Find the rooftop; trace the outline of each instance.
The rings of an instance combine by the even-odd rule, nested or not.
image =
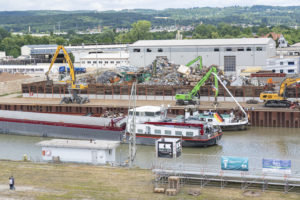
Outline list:
[[[282,56],[279,55],[271,57],[269,59],[279,58],[282,59],[286,59],[295,58],[299,59],[300,57],[300,55],[296,56],[290,55],[286,56]]]
[[[156,112],[161,111],[161,108],[163,107],[157,106],[141,106],[136,108],[136,112]]]
[[[37,143],[38,146],[47,147],[51,147],[70,148],[91,149],[113,149],[118,147],[120,143],[119,141],[115,141],[99,140],[91,140],[93,141],[87,140],[75,140],[57,139],[53,139],[51,140],[47,140]]]
[[[237,38],[235,39],[206,39],[176,40],[140,40],[129,46],[133,47],[154,46],[171,46],[169,45],[176,46],[192,46],[201,45],[205,46],[226,45],[257,45],[270,44],[268,43],[274,39],[269,38]]]

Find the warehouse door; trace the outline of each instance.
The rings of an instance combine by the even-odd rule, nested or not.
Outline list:
[[[224,56],[224,72],[235,72],[236,70],[236,56]]]

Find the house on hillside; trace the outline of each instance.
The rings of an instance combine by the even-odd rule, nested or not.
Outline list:
[[[288,47],[288,42],[281,33],[269,32],[271,33],[269,33],[261,37],[264,38],[272,38],[275,42],[276,40],[277,45],[279,48],[283,48]]]

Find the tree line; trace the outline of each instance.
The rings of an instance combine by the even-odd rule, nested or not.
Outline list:
[[[125,44],[132,43],[138,40],[152,40],[171,39],[175,39],[176,31],[168,32],[169,31],[157,32],[150,32],[152,25],[150,21],[144,20],[139,20],[139,21],[132,23],[130,31],[117,33],[114,29],[104,29],[103,33],[95,34],[76,34],[75,31],[71,30],[65,35],[60,35],[50,34],[50,36],[36,37],[29,35],[14,35],[0,26],[0,51],[5,51],[8,56],[18,57],[21,53],[20,48],[25,45],[44,44],[70,45],[107,44]],[[203,39],[226,38],[248,38],[256,36],[262,36],[271,32],[282,33],[291,45],[300,41],[300,30],[281,25],[279,26],[268,27],[265,25],[246,27],[230,25],[225,23],[220,23],[216,25],[204,24],[197,25],[193,31],[182,31],[183,39]]]

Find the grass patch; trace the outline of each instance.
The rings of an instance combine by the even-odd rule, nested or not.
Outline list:
[[[13,173],[16,183],[16,192],[10,193],[9,191],[0,193],[0,199],[33,199],[48,200],[77,199],[128,200],[140,199],[167,200],[180,199],[199,200],[251,200],[255,199],[262,200],[293,200],[300,199],[300,195],[296,194],[285,194],[283,192],[273,192],[269,191],[265,192],[259,197],[249,197],[243,196],[243,191],[240,189],[224,189],[209,187],[201,188],[201,195],[196,197],[188,195],[189,189],[196,186],[184,186],[176,197],[169,197],[163,194],[157,194],[153,193],[153,186],[152,182],[154,177],[151,170],[119,168],[103,166],[75,164],[38,164],[26,162],[0,161],[1,174],[0,179],[0,185],[7,185],[8,177]]]

